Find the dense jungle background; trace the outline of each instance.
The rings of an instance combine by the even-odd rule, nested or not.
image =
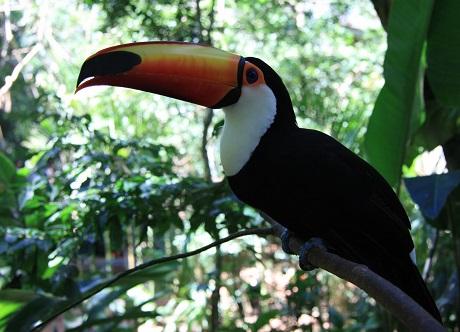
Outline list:
[[[291,94],[299,125],[327,132],[375,166],[394,187],[411,218],[418,266],[441,310],[446,327],[458,331],[460,251],[460,25],[460,2],[453,0],[319,0],[155,0],[0,0],[0,330],[25,332],[63,306],[96,289],[113,276],[148,260],[195,249],[238,230],[267,225],[257,212],[238,202],[227,186],[218,157],[218,136],[223,123],[223,113],[154,95],[120,88],[95,88],[73,94],[80,67],[87,56],[104,47],[133,41],[174,40],[209,44],[244,56],[256,56],[268,62],[283,78]],[[248,236],[237,239],[190,258],[148,268],[122,279],[53,321],[45,331],[389,331],[400,328],[399,323],[362,291],[322,270],[300,272],[295,257],[284,254],[276,237]]]

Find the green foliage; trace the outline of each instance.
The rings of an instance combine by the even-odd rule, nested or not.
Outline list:
[[[197,247],[237,230],[257,226],[263,222],[256,212],[238,202],[228,188],[216,158],[209,158],[212,181],[203,180],[203,148],[211,156],[224,117],[216,112],[209,127],[214,129],[201,146],[203,115],[188,104],[121,89],[94,90],[73,96],[78,69],[86,56],[105,46],[136,40],[180,40],[206,43],[247,56],[257,56],[269,62],[282,76],[291,93],[300,125],[328,132],[359,154],[363,149],[363,140],[369,115],[382,82],[380,64],[385,50],[384,35],[370,3],[289,1],[196,1],[68,0],[59,2],[26,0],[24,6],[0,13],[0,78],[6,77],[36,43],[41,50],[26,64],[6,96],[0,97],[0,329],[13,331],[30,330],[31,325],[66,305],[104,286],[111,277],[145,261]],[[68,331],[116,331],[158,327],[167,330],[212,330],[210,320],[214,287],[220,283],[219,331],[254,331],[281,328],[324,329],[335,331],[390,330],[391,323],[365,295],[322,272],[307,274],[297,272],[292,262],[263,239],[241,239],[220,247],[218,256],[211,253],[138,272],[108,288],[63,316]],[[374,109],[382,111],[397,96],[399,109],[389,109],[389,121],[371,120],[372,147],[378,156],[391,139],[399,137],[390,147],[396,155],[382,158],[394,174],[401,171],[404,154],[407,162],[423,148],[428,149],[451,138],[458,130],[458,105],[453,105],[456,83],[457,48],[447,29],[454,29],[453,10],[441,6],[456,6],[453,1],[435,2],[425,49],[423,45],[427,22],[412,19],[428,16],[429,7],[414,10],[408,20],[401,21],[412,2],[396,2],[390,23],[389,48],[385,64],[386,84]],[[452,272],[451,242],[442,232],[429,283],[446,304],[445,317],[455,317],[455,307],[444,291]],[[416,221],[414,230],[421,263],[428,256],[432,228]],[[374,1],[382,19],[390,1]],[[422,97],[421,81],[426,68],[429,82]],[[372,135],[373,125],[384,133]],[[388,125],[399,133],[391,136]],[[10,20],[12,40],[6,28]],[[448,80],[439,79],[448,72]]]
[[[26,291],[15,289],[6,289],[0,291],[0,326],[5,324],[5,322],[9,319],[11,314],[12,314],[16,311],[22,306],[26,303],[32,301],[37,295],[32,291]]]
[[[63,301],[58,299],[45,296],[38,295],[33,299],[25,304],[22,308],[9,318],[8,322],[3,326],[5,332],[11,332],[15,331],[22,332],[26,332],[31,330],[31,328],[36,321],[42,319],[42,317],[46,317],[52,311],[54,307],[57,307],[63,304]]]
[[[435,3],[432,14],[430,27],[427,38],[427,76],[436,98],[446,107],[460,107],[460,85],[459,81],[460,65],[460,60],[458,56],[460,49],[460,43],[456,39],[451,37],[460,34],[460,25],[455,14],[459,12],[460,8],[460,2],[453,0],[448,0],[441,3]]]
[[[173,40],[195,42],[205,42],[211,45],[211,39],[210,32],[214,19],[215,2],[202,4],[200,1],[196,2],[179,0],[171,1],[157,1],[153,2],[145,1],[123,0],[114,1],[106,0],[83,0],[82,2],[91,7],[91,6],[100,5],[107,18],[101,27],[106,31],[115,26],[129,24],[127,31],[130,34],[139,35],[140,31],[149,31],[155,34],[155,38],[161,40]]]
[[[455,1],[435,2],[428,1],[423,5],[415,1],[394,2],[382,0],[373,2],[388,33],[388,49],[385,60],[385,85],[377,100],[366,137],[366,149],[371,161],[395,187],[399,188],[404,164],[410,165],[416,156],[425,150],[430,150],[442,144],[449,173],[441,175],[430,175],[436,181],[423,189],[419,187],[416,195],[409,185],[413,199],[419,206],[428,223],[434,227],[448,232],[431,231],[435,236],[416,238],[417,248],[431,242],[431,248],[424,269],[428,274],[435,256],[439,265],[433,268],[435,293],[442,294],[440,302],[441,311],[449,318],[445,320],[448,326],[455,326],[456,317],[447,315],[448,311],[453,312],[453,298],[446,293],[459,294],[458,282],[454,280],[460,268],[460,256],[457,220],[460,212],[457,208],[460,199],[456,176],[460,163],[458,149],[460,116],[458,104],[458,77],[459,73],[457,45],[454,36],[460,25],[454,18],[458,5]],[[455,254],[445,257],[441,253],[446,247]],[[456,271],[442,268],[450,264],[456,267]],[[443,186],[438,185],[441,178],[445,182]],[[421,183],[420,178],[415,178],[414,183]],[[439,237],[446,241],[438,245]],[[441,252],[437,255],[433,255],[436,250]]]
[[[7,225],[12,223],[12,216],[9,209],[7,207],[16,205],[15,196],[21,187],[24,182],[24,178],[19,174],[17,174],[16,169],[14,165],[4,154],[0,152],[0,216],[4,216],[0,220],[0,224]]]
[[[439,2],[427,1],[422,7],[418,1],[395,2],[391,8],[388,26],[388,48],[384,65],[385,85],[381,91],[374,108],[366,135],[366,151],[370,161],[386,178],[394,187],[400,184],[402,165],[411,163],[416,155],[425,149],[430,150],[444,143],[459,133],[460,113],[457,101],[460,95],[457,88],[460,69],[456,50],[458,45],[452,37],[460,26],[453,14],[459,5],[454,1]],[[382,138],[385,138],[385,145],[382,149]]]
[[[421,96],[421,58],[427,31],[429,26],[433,4],[432,0],[425,0],[422,5],[418,0],[412,1],[398,1],[393,4],[390,14],[388,26],[388,48],[385,59],[384,67],[385,85],[382,89],[377,100],[371,117],[366,135],[366,152],[370,162],[383,174],[388,182],[394,186],[398,185],[401,177],[401,169],[406,157],[407,143],[411,134],[417,126],[413,119],[417,119],[422,105],[420,100]]]
[[[216,238],[221,230],[227,227],[229,232],[247,226],[248,218],[242,214],[242,208],[228,192],[228,188],[222,183],[210,184],[201,179],[193,177],[178,178],[173,169],[173,160],[177,155],[176,149],[170,146],[129,140],[114,139],[101,132],[91,128],[92,121],[90,115],[64,117],[53,114],[43,118],[42,122],[51,127],[56,126],[56,135],[46,151],[38,153],[34,160],[34,166],[28,175],[30,180],[21,192],[12,193],[13,200],[21,204],[8,205],[7,216],[16,216],[13,220],[2,218],[3,223],[8,222],[2,233],[3,264],[11,267],[10,272],[4,275],[7,287],[19,282],[20,287],[28,288],[38,284],[42,290],[71,300],[83,295],[84,289],[77,266],[68,260],[79,261],[89,254],[117,257],[130,242],[125,230],[132,229],[137,241],[147,241],[148,228],[154,229],[158,240],[174,227],[182,232],[195,232],[201,225]],[[178,266],[170,265],[138,272],[116,284],[126,291],[138,284],[154,280],[159,284]],[[30,323],[46,316],[63,305],[62,301],[49,300],[46,311],[34,309],[48,298],[40,298],[23,309],[16,320],[11,319],[8,326],[14,330],[18,324],[26,325],[21,315],[28,315]],[[7,158],[3,157],[4,168],[9,170],[7,179],[14,179],[15,169]],[[186,226],[179,216],[186,209],[190,223]],[[217,222],[216,217],[228,214],[229,218],[236,215],[228,225],[224,218]],[[16,280],[18,271],[23,271],[20,280]],[[104,282],[92,280],[96,287]],[[31,317],[27,310],[37,313]],[[123,316],[118,322],[128,318]]]
[[[460,171],[456,170],[445,174],[437,174],[429,176],[424,176],[405,179],[405,184],[413,200],[419,207],[423,215],[428,218],[433,219],[437,217],[443,208],[449,195],[454,189],[460,185]]]
[[[454,17],[454,13],[458,8],[459,4],[454,1],[443,1],[434,5],[426,46],[426,60],[427,64],[424,90],[425,108],[425,120],[422,126],[414,138],[414,145],[422,146],[429,150],[440,144],[444,144],[460,134],[460,95],[458,88],[458,81],[460,69],[460,63],[458,59],[459,44],[451,36],[456,34],[460,27],[460,23]],[[453,168],[458,168],[458,164]]]
[[[2,182],[2,186],[6,186],[9,182],[10,183],[16,172],[16,170],[14,165],[2,152],[0,155],[0,179]]]

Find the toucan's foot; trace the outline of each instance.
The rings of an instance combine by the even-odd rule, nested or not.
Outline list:
[[[313,270],[318,267],[311,264],[308,260],[308,253],[311,249],[316,247],[325,250],[327,250],[326,246],[323,240],[319,238],[312,238],[306,242],[300,247],[299,252],[299,265],[301,269],[305,271],[309,271]]]
[[[295,254],[290,248],[289,244],[291,236],[291,232],[289,230],[285,229],[281,235],[280,238],[281,238],[281,242],[282,248],[284,252],[290,255],[294,255]]]

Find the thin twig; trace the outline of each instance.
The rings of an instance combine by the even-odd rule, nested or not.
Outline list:
[[[221,279],[222,263],[222,255],[221,251],[220,246],[216,246],[215,265],[215,287],[211,295],[211,310],[210,323],[209,332],[216,332],[219,330],[220,322],[219,306],[220,298]]]
[[[23,69],[26,65],[28,63],[33,59],[38,52],[42,46],[41,43],[36,43],[29,52],[14,68],[11,74],[5,77],[5,83],[0,89],[0,99],[7,93],[17,79],[19,75]]]
[[[207,108],[206,113],[203,119],[203,128],[202,135],[201,150],[202,158],[204,165],[204,176],[207,181],[211,183],[212,179],[211,170],[209,160],[207,147],[208,141],[208,133],[213,117],[215,111],[211,108]],[[203,26],[201,21],[202,15],[200,4],[200,0],[195,1],[197,14],[196,15],[196,20],[198,25],[199,33],[200,43],[206,42],[211,47],[211,40],[210,36],[212,24],[207,32],[207,37],[205,39]],[[214,2],[213,1],[211,11],[214,7]],[[211,16],[211,23],[213,19]]]
[[[69,52],[57,41],[53,34],[52,27],[51,25],[45,32],[45,38],[49,45],[51,51],[54,51],[59,58],[66,61],[70,61],[72,57],[71,56]]]
[[[430,248],[427,260],[425,262],[423,271],[422,275],[425,282],[428,280],[433,261],[434,254],[436,250],[439,236],[439,229],[436,229],[433,237],[432,238],[432,244]]]
[[[212,121],[213,115],[213,109],[207,107],[206,112],[206,113],[203,119],[203,129],[202,134],[201,151],[204,168],[204,177],[206,181],[211,182],[212,180],[211,170],[209,161],[207,145],[208,143],[208,134],[210,125]]]
[[[208,16],[210,21],[209,26],[207,30],[207,42],[210,47],[213,43],[212,38],[212,33],[214,29],[215,17],[215,0],[212,0],[210,8],[210,12]]]
[[[267,228],[255,228],[236,232],[224,238],[220,239],[198,249],[192,251],[166,257],[151,260],[119,274],[108,281],[100,285],[80,298],[66,305],[56,312],[39,324],[33,327],[31,331],[38,331],[42,329],[55,318],[78,305],[106,288],[111,286],[121,279],[141,270],[151,267],[155,265],[185,258],[196,255],[207,250],[239,237],[250,235],[258,235],[260,236],[273,234],[273,229],[269,227]]]

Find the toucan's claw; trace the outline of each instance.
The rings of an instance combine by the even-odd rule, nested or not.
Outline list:
[[[316,269],[317,267],[311,264],[308,260],[308,252],[313,248],[320,248],[324,250],[327,250],[326,246],[323,240],[319,238],[312,238],[306,242],[300,247],[299,252],[299,265],[302,270],[306,271],[310,271]]]
[[[281,239],[281,245],[284,252],[290,255],[294,255],[296,253],[291,250],[289,245],[291,236],[291,232],[289,230],[285,229],[282,233],[280,237]]]

